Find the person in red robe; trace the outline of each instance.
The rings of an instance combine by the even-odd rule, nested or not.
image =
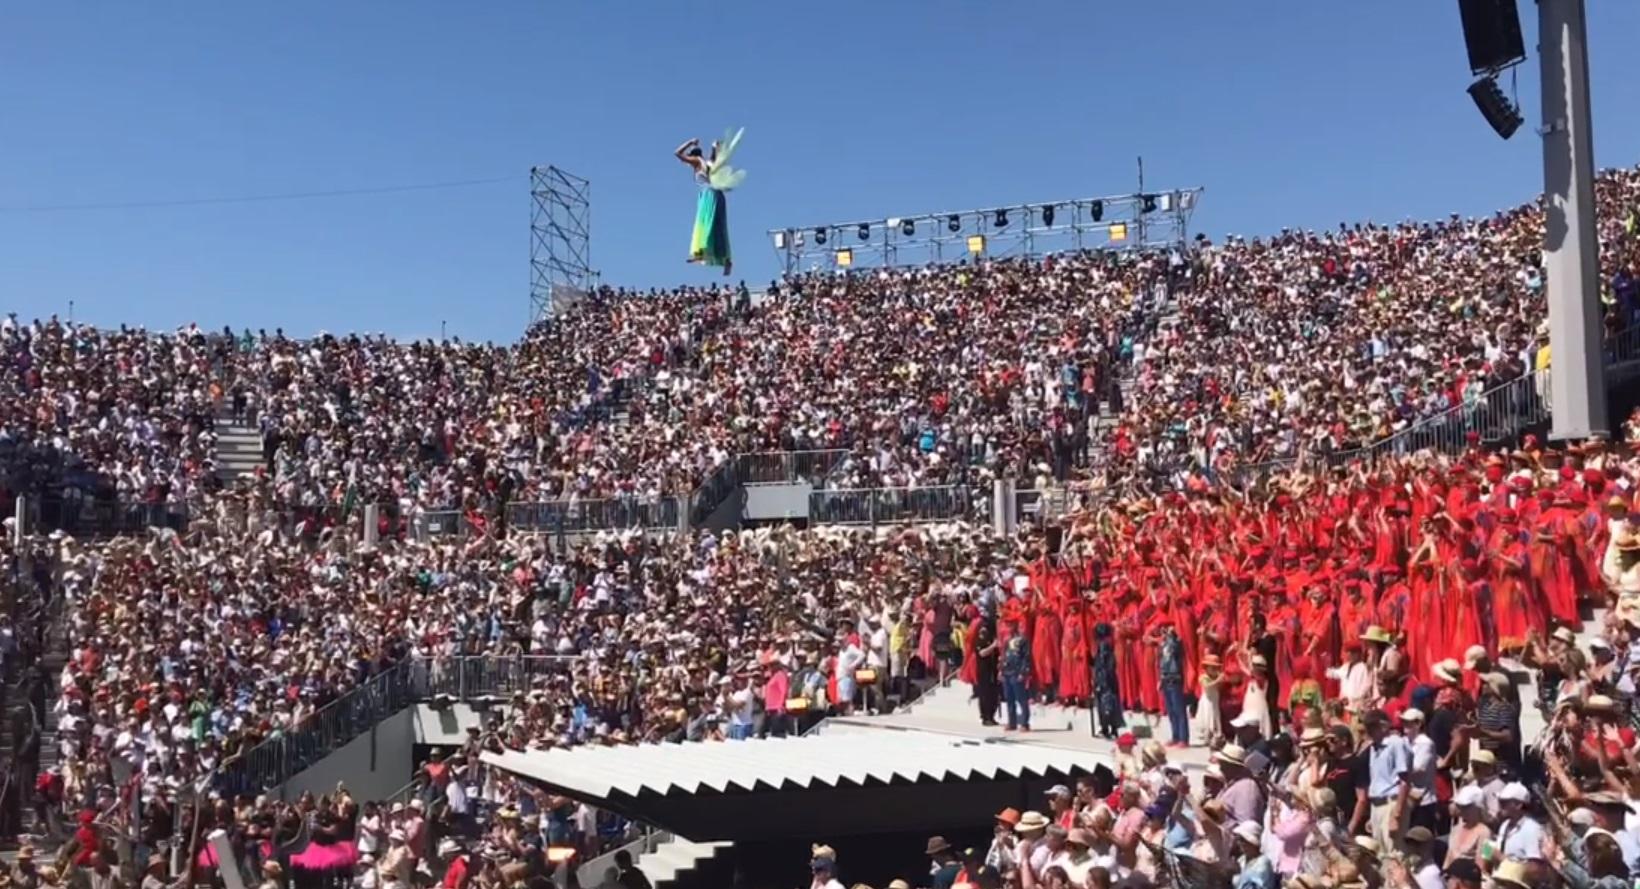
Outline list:
[[[1529,550],[1529,561],[1533,580],[1546,605],[1548,614],[1553,620],[1574,630],[1582,628],[1577,606],[1576,573],[1573,566],[1578,556],[1577,547],[1580,543],[1576,521],[1562,504],[1570,505],[1568,501],[1554,500],[1549,508],[1541,513],[1532,528],[1533,538]]]
[[[1486,570],[1475,557],[1465,557],[1454,567],[1449,567],[1448,593],[1444,627],[1446,631],[1442,660],[1461,660],[1470,648],[1485,644],[1481,617],[1483,603],[1491,601],[1492,591],[1486,577]]]
[[[1090,629],[1087,624],[1082,603],[1077,598],[1067,602],[1064,610],[1059,685],[1059,698],[1063,704],[1080,704],[1089,701],[1092,693],[1090,672],[1091,640]]]
[[[1051,600],[1044,594],[1038,594],[1033,608],[1034,616],[1032,623],[1032,652],[1033,682],[1046,698],[1052,699],[1057,691],[1061,653],[1061,639],[1059,605]]]
[[[1534,631],[1540,636],[1546,635],[1547,618],[1541,597],[1536,595],[1527,544],[1514,509],[1498,511],[1497,518],[1498,526],[1491,536],[1488,544],[1491,588],[1493,595],[1494,642],[1488,649],[1492,655],[1522,651],[1527,645],[1527,640]]]
[[[1328,676],[1328,671],[1337,666],[1339,642],[1335,607],[1332,596],[1324,586],[1316,585],[1310,591],[1307,599],[1300,611],[1302,630],[1300,652],[1307,660],[1311,668],[1311,676],[1320,679],[1328,697],[1337,696],[1337,681]]]

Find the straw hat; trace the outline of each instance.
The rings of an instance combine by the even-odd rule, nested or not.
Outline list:
[[[1389,644],[1393,643],[1393,639],[1382,627],[1375,625],[1371,625],[1361,634],[1360,638],[1364,641],[1385,644]]]
[[[1553,631],[1552,638],[1568,645],[1576,645],[1576,636],[1569,628],[1562,626]]]
[[[1583,708],[1584,712],[1607,713],[1617,712],[1617,702],[1607,695],[1596,694],[1589,697],[1584,703]]]
[[[1038,811],[1026,811],[1020,816],[1018,824],[1014,828],[1015,832],[1024,833],[1046,829],[1051,823],[1047,817]]]
[[[1222,766],[1226,764],[1245,767],[1247,752],[1244,748],[1236,744],[1227,744],[1216,753],[1218,763]]]
[[[1456,659],[1446,659],[1434,664],[1431,669],[1432,675],[1437,679],[1448,684],[1457,684],[1460,680],[1462,667]]]
[[[1494,884],[1519,887],[1523,889],[1529,889],[1532,885],[1527,866],[1522,862],[1506,859],[1499,864],[1492,874]]]

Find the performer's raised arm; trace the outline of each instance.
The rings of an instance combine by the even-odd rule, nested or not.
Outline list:
[[[700,169],[702,162],[698,138],[692,138],[679,146],[675,151],[675,157],[693,169]]]

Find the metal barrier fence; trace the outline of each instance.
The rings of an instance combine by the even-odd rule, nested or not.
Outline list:
[[[815,491],[810,495],[809,522],[816,524],[844,524],[867,525],[960,521],[988,523],[992,520],[992,493],[990,487],[954,486],[932,486],[928,487],[855,489]]]
[[[560,677],[568,678],[579,658],[575,656],[541,655],[499,656],[479,655],[427,659],[416,663],[416,685],[424,698],[446,697],[461,701],[482,697],[506,697],[531,690],[538,682]]]
[[[1546,421],[1551,415],[1549,369],[1532,372],[1483,392],[1472,399],[1414,423],[1408,427],[1369,445],[1322,454],[1268,461],[1237,467],[1234,472],[1237,480],[1243,484],[1256,481],[1275,471],[1286,471],[1296,467],[1315,469],[1392,456],[1405,456],[1425,449],[1449,454],[1461,452],[1469,447],[1472,432],[1481,442],[1495,442],[1517,435],[1528,427]]]
[[[278,786],[298,772],[312,765],[418,699],[412,663],[399,663],[368,679],[361,685],[317,711],[300,725],[285,730],[238,756],[224,762],[215,776],[216,789],[223,794],[257,794]]]
[[[538,681],[568,676],[578,658],[571,656],[533,655],[508,656],[476,655],[403,661],[375,675],[305,719],[301,725],[287,729],[221,765],[213,779],[215,789],[225,794],[260,793],[278,786],[413,703],[442,697],[457,701],[509,696],[532,689]]]
[[[414,522],[415,532],[418,539],[450,537],[463,537],[468,535],[469,527],[465,514],[458,510],[423,511],[415,516]]]
[[[733,495],[741,486],[739,460],[729,459],[714,470],[689,496],[689,523],[693,528],[702,525],[726,499]]]
[[[168,528],[179,531],[186,530],[190,515],[189,505],[182,502],[158,502],[122,501],[91,497],[47,496],[30,502],[33,514],[29,517],[31,527],[46,530],[60,530],[75,537],[105,537],[141,533],[151,528]]]
[[[621,498],[508,504],[507,525],[510,530],[527,533],[576,533],[635,528],[650,529],[676,529],[679,525],[679,503],[676,497],[666,497],[656,501],[645,502],[632,498]]]
[[[737,458],[739,477],[742,484],[794,483],[801,480],[813,481],[824,477],[843,460],[849,452],[845,449],[775,451],[742,454]]]

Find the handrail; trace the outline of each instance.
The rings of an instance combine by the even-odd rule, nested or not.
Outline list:
[[[1326,465],[1338,466],[1363,457],[1375,457],[1384,452],[1403,452],[1403,443],[1434,430],[1437,437],[1431,446],[1439,447],[1455,443],[1436,426],[1445,426],[1457,419],[1462,426],[1462,434],[1471,431],[1470,417],[1499,403],[1505,394],[1511,395],[1510,404],[1520,404],[1532,410],[1511,412],[1506,415],[1509,427],[1495,426],[1488,431],[1502,431],[1495,439],[1508,438],[1526,427],[1548,418],[1552,413],[1552,366],[1527,371],[1512,379],[1483,391],[1474,397],[1417,420],[1407,427],[1370,443],[1319,456]],[[1611,334],[1602,344],[1606,366],[1611,367],[1640,359],[1640,324],[1635,324]],[[1302,457],[1291,457],[1242,466],[1237,472],[1263,474],[1277,468],[1298,465]]]
[[[937,486],[836,489],[816,489],[809,496],[809,521],[814,524],[868,525],[960,521],[990,521],[993,504],[989,488],[967,485],[943,485]]]

